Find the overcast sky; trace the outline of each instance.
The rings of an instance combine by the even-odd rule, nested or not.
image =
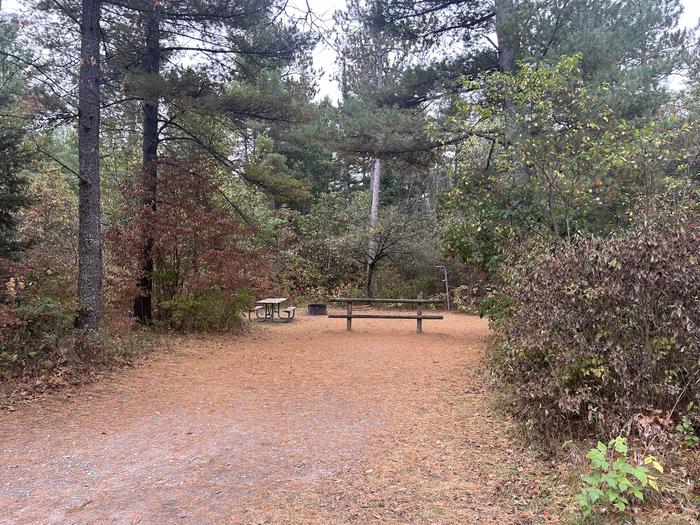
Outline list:
[[[335,99],[338,95],[338,87],[333,79],[336,73],[335,52],[328,44],[320,42],[314,53],[314,66],[320,75],[319,83],[320,97],[327,95]],[[345,0],[307,0],[292,0],[290,5],[299,10],[305,10],[307,3],[313,11],[318,25],[330,29],[333,24],[333,14],[336,10],[343,9],[345,5]],[[691,28],[696,26],[700,17],[700,0],[681,0],[685,7],[681,22],[683,26]],[[2,0],[2,11],[16,11],[18,7],[18,0]]]

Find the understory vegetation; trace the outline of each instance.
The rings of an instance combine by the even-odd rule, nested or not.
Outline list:
[[[129,364],[155,346],[154,334],[238,330],[255,298],[284,295],[299,305],[341,295],[446,299],[443,269],[447,271],[454,310],[488,316],[495,337],[487,363],[512,415],[551,452],[565,442],[588,451],[577,458],[588,475],[574,487],[585,520],[603,519],[641,505],[673,507],[685,516],[700,517],[700,39],[697,29],[683,24],[681,0],[425,0],[350,0],[327,22],[305,7],[272,0],[161,2],[91,0],[51,2],[29,0],[0,14],[0,330],[0,394],[78,381],[94,372]],[[335,74],[313,63],[315,51],[331,44],[337,56]]]
[[[508,269],[494,302],[498,307],[494,322],[498,336],[492,357],[494,370],[519,393],[514,403],[531,428],[541,434],[577,436],[634,433],[649,441],[648,446],[655,449],[667,443],[673,431],[672,421],[686,420],[696,428],[700,423],[698,378],[700,357],[700,311],[698,304],[700,285],[700,215],[695,211],[680,210],[669,213],[662,213],[608,239],[584,239],[514,263]]]

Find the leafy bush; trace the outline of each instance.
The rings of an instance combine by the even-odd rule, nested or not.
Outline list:
[[[289,212],[289,227],[282,231],[282,251],[279,258],[281,265],[278,278],[282,289],[289,295],[303,297],[313,301],[318,301],[332,294],[333,290],[353,282],[361,280],[364,269],[364,260],[357,254],[358,246],[364,247],[363,240],[358,233],[365,228],[368,204],[367,195],[362,193],[353,196],[340,192],[319,195],[312,204],[308,213],[303,215],[297,212]]]
[[[31,294],[35,290],[24,288],[21,292],[11,296],[5,294],[0,305],[0,397],[11,394],[18,385],[22,385],[21,390],[36,390],[81,381],[97,369],[109,368],[131,362],[133,358],[148,351],[152,346],[143,333],[123,332],[117,337],[105,332],[97,333],[73,329],[77,303],[48,297],[36,297]]]
[[[394,267],[386,267],[379,271],[377,277],[377,288],[375,294],[377,297],[400,298],[416,298],[421,292],[424,297],[431,297],[444,290],[436,270],[433,269],[432,274],[424,274],[409,278]]]
[[[113,256],[108,282],[118,293],[114,295],[129,311],[133,298],[139,293],[137,285],[143,248],[150,240],[154,269],[151,273],[153,285],[154,320],[164,327],[180,330],[225,330],[241,319],[239,313],[245,309],[248,298],[244,290],[265,288],[269,267],[253,239],[253,231],[244,224],[218,190],[211,166],[198,158],[182,159],[161,159],[159,168],[158,201],[155,210],[149,206],[134,207],[133,202],[142,203],[147,182],[143,179],[137,184],[124,186],[124,221],[107,230],[108,250]]]
[[[587,486],[575,497],[584,516],[588,516],[597,509],[606,509],[610,507],[620,512],[624,512],[630,504],[629,496],[633,497],[639,502],[644,502],[644,492],[648,487],[658,492],[657,477],[650,475],[648,465],[663,474],[663,468],[655,457],[649,455],[644,458],[640,466],[629,462],[628,455],[628,446],[625,438],[618,436],[605,444],[599,441],[596,447],[591,449],[586,456],[590,461],[592,472],[581,478]]]
[[[53,354],[72,331],[75,310],[69,305],[55,299],[45,298],[30,298],[25,302],[21,302],[15,298],[15,304],[3,304],[2,309],[0,333],[0,374],[5,377],[10,377],[17,371],[31,372],[46,367],[46,362],[53,359]]]
[[[307,214],[290,212],[288,229],[279,228],[278,244],[281,248],[279,281],[286,294],[319,300],[334,294],[336,290],[364,283],[363,289],[357,289],[356,293],[363,296],[368,293],[366,279],[369,240],[374,239],[376,252],[371,267],[373,276],[371,289],[375,296],[414,297],[420,292],[432,294],[442,290],[439,275],[434,265],[438,264],[436,236],[430,234],[429,215],[423,210],[414,210],[398,206],[384,206],[379,223],[372,229],[368,224],[370,197],[368,192],[350,193],[339,192],[319,195]]]
[[[563,246],[549,254],[525,259],[523,263],[510,269],[505,285],[494,301],[499,304],[500,318],[494,325],[498,335],[493,355],[495,373],[513,386],[515,411],[526,419],[530,427],[540,432],[581,434],[593,431],[603,435],[614,435],[632,428],[635,417],[658,414],[677,419],[686,414],[691,427],[700,427],[700,413],[694,409],[700,401],[700,218],[693,212],[664,213],[655,220],[640,225],[628,233],[605,240],[593,239]]]
[[[167,312],[168,325],[175,330],[186,332],[217,330],[215,331],[229,330],[241,322],[240,313],[246,310],[253,300],[252,295],[246,291],[242,291],[234,295],[217,290],[205,290],[202,294],[181,296],[162,302],[162,309]]]
[[[677,433],[685,447],[689,448],[693,448],[700,445],[700,438],[695,431],[689,417],[684,415],[680,423],[676,427]]]
[[[77,336],[74,332],[76,261],[75,238],[77,209],[73,192],[66,180],[55,170],[44,169],[33,174],[28,188],[30,203],[18,216],[18,241],[27,248],[17,260],[0,259],[0,278],[3,284],[0,295],[0,378],[7,380],[21,375],[32,376],[54,368],[67,359]]]

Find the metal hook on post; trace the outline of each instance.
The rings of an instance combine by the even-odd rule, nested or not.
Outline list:
[[[446,298],[447,310],[450,311],[451,309],[450,296],[449,292],[448,275],[447,269],[444,265],[439,265],[435,267],[441,269],[442,269],[444,274],[444,279],[441,281],[445,283]]]

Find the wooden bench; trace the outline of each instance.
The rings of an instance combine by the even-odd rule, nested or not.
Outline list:
[[[429,300],[424,300],[420,294],[417,299],[385,299],[363,298],[335,298],[329,299],[329,302],[347,304],[347,313],[343,314],[329,314],[328,318],[343,318],[347,320],[347,329],[349,332],[352,328],[352,318],[397,319],[415,319],[417,322],[417,333],[422,333],[422,320],[443,320],[443,315],[429,315],[423,314],[423,306],[426,304],[443,304],[443,301]],[[353,303],[374,304],[392,304],[396,303],[405,304],[416,304],[416,315],[400,314],[371,314],[353,313]]]

